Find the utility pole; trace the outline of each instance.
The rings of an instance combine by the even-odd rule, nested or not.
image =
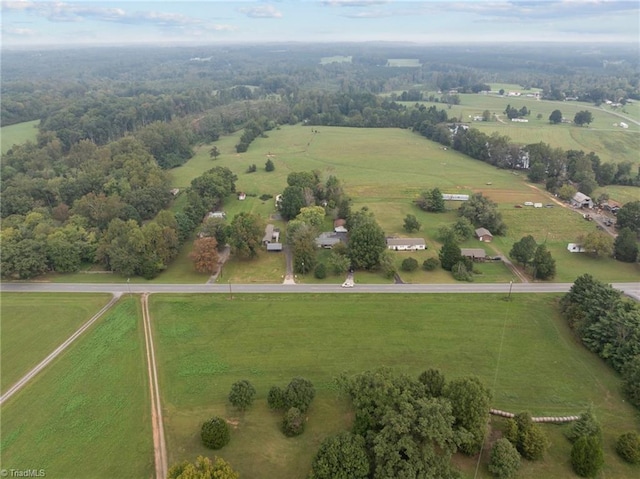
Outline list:
[[[513,280],[510,280],[510,284],[508,297],[508,301],[511,301],[511,296],[512,290]]]
[[[230,300],[232,300],[233,299],[232,292],[231,280],[229,278],[228,282],[229,288]]]

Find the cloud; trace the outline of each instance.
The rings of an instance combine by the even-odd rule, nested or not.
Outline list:
[[[334,6],[343,7],[365,7],[370,6],[381,5],[389,3],[389,0],[325,0],[321,3],[326,6],[336,7]]]
[[[31,29],[24,28],[8,27],[2,26],[2,33],[8,35],[22,37],[36,36],[37,32]]]
[[[261,5],[263,6],[248,7],[240,8],[239,11],[244,14],[251,18],[282,18],[282,13],[277,10],[274,6],[270,5]]]
[[[202,21],[177,13],[170,13],[153,11],[135,12],[128,12],[121,8],[109,8],[95,5],[59,2],[38,2],[27,0],[2,2],[2,10],[7,12],[14,11],[21,11],[45,18],[53,22],[80,22],[88,20],[129,24],[149,24],[161,26],[177,26],[197,24]]]

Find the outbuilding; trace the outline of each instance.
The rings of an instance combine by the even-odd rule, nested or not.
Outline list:
[[[482,242],[491,242],[493,238],[493,236],[490,231],[485,228],[479,228],[475,230],[475,236]]]
[[[588,196],[578,191],[573,197],[571,201],[572,206],[579,208],[593,208],[593,200]]]

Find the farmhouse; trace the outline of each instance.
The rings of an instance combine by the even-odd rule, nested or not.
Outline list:
[[[461,248],[461,256],[469,258],[475,261],[484,261],[486,258],[486,253],[484,249],[478,248]]]
[[[265,228],[265,233],[262,240],[263,244],[268,246],[271,243],[278,243],[279,241],[280,232],[279,229],[275,228],[273,224],[267,224]]]
[[[572,206],[582,208],[593,208],[593,203],[592,199],[588,196],[578,191],[574,196],[571,201]]]
[[[571,243],[569,243],[567,247],[567,250],[573,253],[581,253],[586,251],[581,244]]]
[[[321,248],[330,249],[335,245],[341,242],[346,243],[346,239],[347,237],[346,233],[326,232],[322,232],[315,240],[316,245]]]
[[[475,234],[478,239],[482,242],[491,242],[493,238],[493,236],[490,231],[485,228],[479,228],[475,230]]]
[[[425,240],[422,238],[387,238],[387,248],[392,250],[399,251],[407,251],[426,250],[426,245]]]

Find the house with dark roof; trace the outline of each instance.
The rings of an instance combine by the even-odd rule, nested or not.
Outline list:
[[[426,250],[426,244],[424,238],[392,238],[390,237],[386,239],[387,247],[389,249],[397,251],[407,251]]]
[[[490,231],[485,228],[479,228],[475,230],[475,236],[482,242],[491,242],[493,238],[493,236]]]
[[[346,243],[347,239],[347,234],[338,232],[322,232],[315,240],[316,245],[321,248],[330,249],[335,245],[341,242]]]

